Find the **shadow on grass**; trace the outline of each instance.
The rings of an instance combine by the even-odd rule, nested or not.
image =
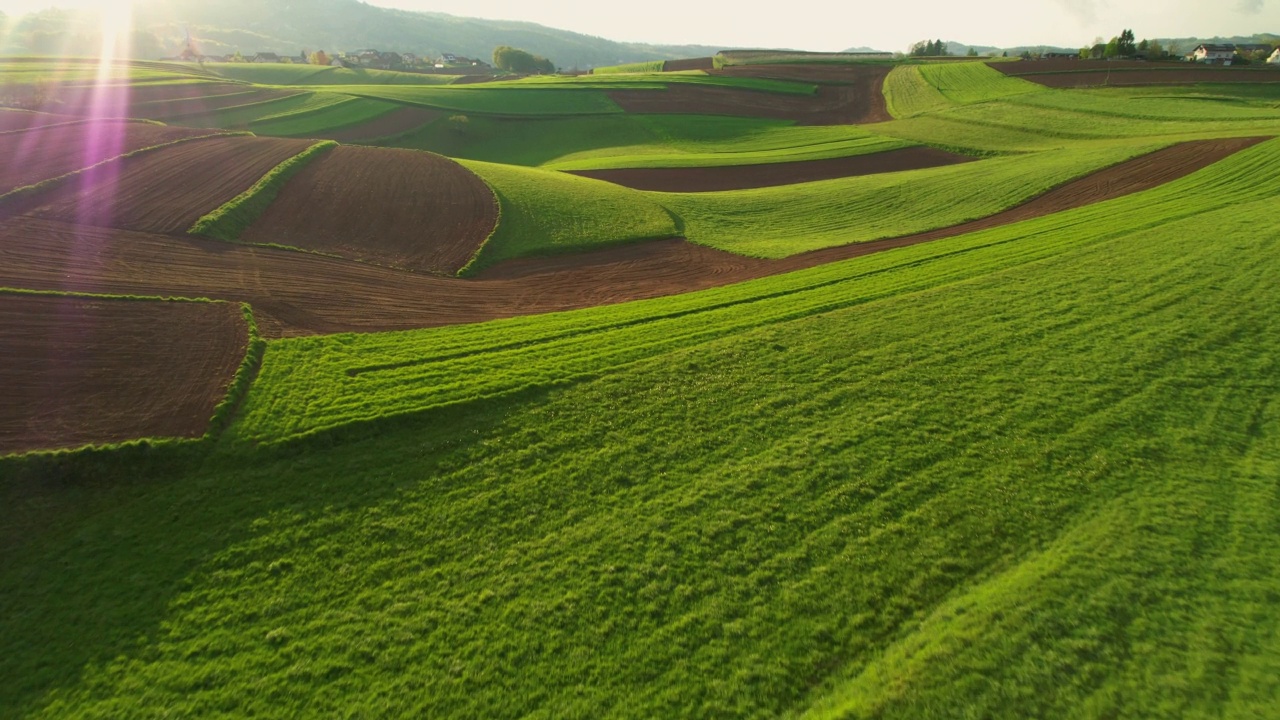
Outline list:
[[[223,550],[252,536],[254,520],[281,511],[311,515],[336,506],[355,508],[377,504],[465,459],[475,444],[485,442],[501,429],[501,419],[516,405],[538,402],[547,390],[531,390],[521,394],[332,431],[278,447],[258,449],[226,443],[164,443],[61,455],[0,460],[0,677],[0,706],[19,716],[39,709],[61,690],[75,687],[89,667],[102,667],[139,657],[157,638],[176,598],[191,586],[191,575]]]

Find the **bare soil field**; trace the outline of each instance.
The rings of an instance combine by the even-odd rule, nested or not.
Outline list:
[[[419,151],[341,145],[315,160],[288,181],[272,205],[241,237],[243,242],[283,244],[390,267],[452,275],[467,264],[498,223],[497,202],[491,189],[470,171],[446,157]]]
[[[444,111],[420,107],[401,107],[362,124],[320,133],[315,136],[319,139],[329,139],[346,143],[358,143],[391,137],[415,130],[444,116]]]
[[[143,103],[135,102],[128,106],[128,116],[159,120],[196,118],[229,108],[281,99],[301,94],[301,91],[275,90],[256,90],[249,92],[235,92],[230,94],[202,96],[170,101],[156,101]]]
[[[1176,85],[1203,83],[1280,83],[1280,70],[1258,66],[1238,67],[1211,66],[1186,63],[1153,63],[1126,61],[1116,61],[1058,60],[988,63],[994,68],[1007,75],[1014,76],[1052,88],[1065,88],[1111,86]]]
[[[703,57],[701,58],[695,58],[676,60],[669,60],[664,62],[663,67],[663,72],[674,72],[698,70],[709,71],[714,69],[714,59],[711,57]]]
[[[0,377],[6,400],[0,404],[0,454],[117,442],[146,437],[197,437],[203,435],[218,403],[223,399],[248,346],[248,328],[237,304],[122,300],[10,294],[0,294]]]
[[[248,188],[276,165],[307,148],[311,141],[240,136],[195,140],[104,165],[59,187],[20,202],[5,211],[77,223],[157,233],[183,234],[200,217],[230,200]]]
[[[140,117],[151,119],[163,119],[204,113],[212,110],[287,96],[301,91],[258,90],[241,84],[227,83],[198,82],[165,84],[123,83],[109,85],[81,84],[64,84],[51,86],[49,98],[40,109],[45,112],[87,117],[109,118]]]
[[[22,131],[32,128],[77,121],[77,117],[28,111],[18,109],[0,108],[0,133]]]
[[[0,134],[0,156],[6,160],[0,166],[0,194],[87,167],[122,154],[184,138],[213,134],[216,130],[181,128],[155,125],[148,123],[111,120],[91,123],[77,123],[34,128],[19,132]]]
[[[686,292],[799,269],[1004,224],[1129,194],[1186,175],[1260,140],[1254,138],[1187,142],[1065,185],[1018,208],[963,225],[910,236],[827,249],[775,261],[741,257],[675,239],[641,243],[584,254],[518,260],[491,267],[474,280],[430,276],[312,254],[82,226],[28,217],[0,220],[0,286],[97,292],[200,296],[251,302],[263,334],[272,337],[351,331],[377,331],[427,327],[578,308]]]
[[[571,174],[603,180],[635,189],[670,192],[704,192],[745,189],[802,183],[839,178],[927,168],[969,162],[971,158],[928,147],[921,146],[857,156],[808,161],[754,165],[715,167],[614,169],[575,171]]]
[[[811,96],[794,95],[730,88],[672,84],[664,91],[640,90],[619,90],[610,92],[609,96],[628,113],[685,113],[742,116],[795,121],[803,125],[861,124],[891,121],[882,91],[883,83],[890,67],[877,65],[828,66],[824,65],[733,66],[716,72],[732,76],[794,80],[818,84],[818,91]]]

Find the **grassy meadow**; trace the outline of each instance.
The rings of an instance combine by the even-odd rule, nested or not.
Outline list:
[[[1280,241],[1280,138],[1150,190],[1011,225],[695,293],[568,312],[425,330],[270,339],[236,410],[208,438],[0,458],[0,714],[15,717],[784,717],[788,718],[1269,717],[1280,715]],[[625,114],[590,82],[495,87],[323,82],[297,69],[236,81],[298,87],[294,97],[218,112],[219,124],[282,136],[350,126],[406,103],[468,114],[465,132],[444,118],[390,143],[456,156],[496,192],[501,220],[464,274],[512,258],[677,236],[734,253],[768,258],[934,228],[996,213],[1077,177],[1185,139],[1280,134],[1280,90],[1270,86],[1048,90],[969,62],[896,66],[884,88],[894,120],[865,127],[800,127],[772,120]],[[687,194],[643,192],[563,173],[561,169],[718,166],[835,157],[919,143],[978,156],[961,165],[752,190]],[[288,166],[221,211],[233,231],[267,202]],[[650,84],[651,67],[597,78]]]

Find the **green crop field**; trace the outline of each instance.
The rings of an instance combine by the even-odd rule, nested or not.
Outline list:
[[[249,128],[257,134],[283,136],[302,136],[360,124],[376,118],[402,106],[386,101],[338,96],[336,101],[294,112],[265,118],[250,123]]]
[[[949,62],[901,65],[893,69],[886,81],[885,92],[890,113],[896,117],[903,118],[943,110],[958,105],[966,105],[1014,96],[1047,92],[1044,87],[1021,79],[1007,76],[980,62]]]
[[[610,66],[597,67],[591,70],[591,74],[605,75],[609,74],[632,73],[657,73],[662,72],[665,62],[658,59],[658,61],[641,62]]]
[[[490,184],[499,200],[501,218],[497,228],[473,261],[472,271],[505,260],[524,256],[576,252],[637,240],[674,237],[680,234],[670,215],[660,204],[648,200],[639,192],[608,183],[549,171],[473,161],[463,161],[464,165]]]
[[[297,68],[238,82],[298,88],[298,95],[191,120],[293,135],[340,127],[399,103],[446,109],[440,120],[393,143],[455,156],[495,191],[499,222],[461,276],[511,259],[674,237],[764,259],[951,225],[1015,205],[1070,180],[1186,139],[1253,136],[1272,138],[1156,188],[1026,221],[736,284],[635,302],[430,329],[258,339],[209,436],[0,458],[0,715],[7,717],[233,717],[1266,718],[1280,716],[1280,390],[1280,89],[1267,85],[1051,90],[960,61],[897,65],[883,89],[895,120],[862,127],[809,127],[753,118],[624,114],[602,89],[653,84],[645,73],[470,87],[335,83],[330,92]],[[922,143],[975,155],[965,164],[732,192],[645,193],[560,172],[574,168],[723,166],[834,157]],[[277,168],[206,220],[231,236],[267,206],[287,176],[328,142]],[[111,82],[181,82],[181,68],[139,63]]]
[[[455,80],[455,76],[400,72],[371,69],[352,69],[327,66],[241,63],[212,63],[205,66],[207,70],[219,77],[262,85],[308,86],[317,85],[445,85]]]
[[[620,89],[662,89],[672,84],[711,86],[796,95],[811,95],[816,92],[816,86],[808,83],[761,78],[709,75],[700,70],[673,72],[630,73],[625,77],[618,77],[614,74],[567,76],[552,75],[532,76],[515,80],[502,80],[486,83],[486,88],[561,87],[567,88]]]
[[[492,88],[485,86],[436,87],[386,86],[344,86],[343,93],[461,112],[469,112],[510,116],[524,116],[618,113],[622,110],[602,92],[590,89],[577,90],[560,87],[541,88],[534,86],[515,88]]]
[[[552,714],[663,716],[685,714],[946,717],[957,707],[1016,717],[1119,712],[1122,707],[1210,707],[1230,716],[1270,708],[1279,648],[1273,644],[1277,509],[1272,497],[1280,455],[1280,414],[1273,403],[1280,329],[1274,309],[1279,178],[1260,184],[1242,179],[1280,160],[1275,141],[1164,189],[1031,223],[680,299],[458,329],[273,342],[240,420],[210,458],[158,457],[165,481],[74,489],[30,504],[35,515],[57,511],[64,522],[13,542],[3,570],[3,655],[6,707],[28,714],[346,713],[493,716]],[[253,444],[335,424],[349,430],[274,449]],[[57,639],[83,616],[74,645]],[[1206,232],[1235,241],[1203,243]]]
[[[630,167],[684,167],[757,164],[842,157],[894,149],[916,143],[879,136],[856,126],[796,126],[786,121],[718,116],[612,114],[583,117],[508,119],[469,115],[465,126],[440,122],[393,141],[394,146],[428,150],[458,158],[567,170]]]

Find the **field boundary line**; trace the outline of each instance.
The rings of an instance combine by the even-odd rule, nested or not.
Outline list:
[[[254,134],[246,131],[236,132],[216,131],[209,134],[183,138],[143,148],[112,157],[86,167],[29,185],[16,188],[0,196],[0,218],[10,213],[6,213],[5,206],[22,199],[56,188],[77,177],[112,163],[117,163],[147,153],[190,142],[227,137],[250,136]]]
[[[327,140],[316,143],[271,169],[252,186],[223,205],[202,217],[188,230],[188,234],[231,242],[236,242],[245,229],[258,219],[275,198],[284,184],[318,155],[338,146],[338,142]]]
[[[260,334],[251,305],[245,302],[240,303],[247,330],[247,343],[244,358],[228,386],[222,401],[216,406],[205,433],[202,439],[212,439],[221,435],[231,424],[257,378],[260,371],[267,344],[265,339]]]

